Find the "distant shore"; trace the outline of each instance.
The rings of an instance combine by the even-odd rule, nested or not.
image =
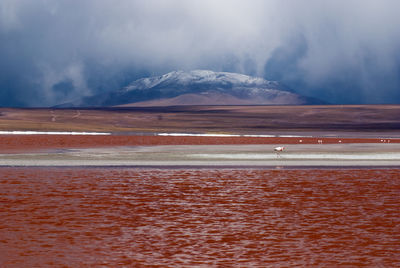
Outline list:
[[[339,138],[317,137],[230,137],[208,136],[170,136],[148,135],[101,135],[97,136],[85,135],[57,135],[0,135],[0,151],[2,154],[7,153],[25,153],[46,150],[82,148],[96,148],[107,147],[130,146],[147,146],[170,145],[227,145],[274,144],[278,145],[293,144],[339,144],[393,144],[400,143],[400,138]]]
[[[124,166],[147,167],[171,167],[175,166],[198,167],[297,167],[303,167],[307,166],[320,167],[358,166],[393,167],[400,167],[400,140],[381,141],[377,139],[364,139],[300,138],[242,138],[190,137],[130,136],[96,136],[92,137],[82,136],[36,136],[0,136],[1,143],[0,166]],[[285,151],[278,155],[273,150],[278,144],[286,147]]]
[[[318,105],[316,106],[208,106],[140,107],[125,108],[117,107],[58,109],[53,108],[41,109],[22,109],[0,108],[0,166],[123,166],[146,167],[277,167],[373,167],[400,166],[400,105]],[[278,146],[285,146],[286,150],[279,156],[272,150]]]

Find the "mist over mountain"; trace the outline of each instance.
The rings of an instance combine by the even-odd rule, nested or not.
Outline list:
[[[192,70],[201,69],[245,74],[283,83],[301,95],[314,97],[335,104],[375,104],[400,103],[400,15],[400,1],[396,0],[267,0],[117,0],[87,0],[83,1],[65,0],[0,0],[0,106],[25,107],[47,107],[62,103],[72,102],[83,97],[111,93],[139,78],[160,75],[176,70]]]
[[[270,105],[286,104],[290,105],[305,104],[317,104],[323,102],[319,100],[299,95],[293,92],[288,88],[276,81],[269,81],[262,78],[235,73],[221,72],[216,72],[208,70],[195,70],[187,72],[181,71],[174,71],[163,75],[139,79],[130,83],[129,85],[118,90],[105,94],[94,95],[83,99],[81,106],[115,106],[119,105],[132,106],[161,106],[184,105]]]

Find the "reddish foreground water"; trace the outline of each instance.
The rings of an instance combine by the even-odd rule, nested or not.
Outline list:
[[[54,266],[75,267],[79,266],[176,267],[184,266],[253,267],[321,266],[326,267],[351,266],[400,267],[400,169],[305,169],[301,170],[223,169],[146,169],[124,168],[19,168],[5,167],[0,169],[0,267],[39,267]]]

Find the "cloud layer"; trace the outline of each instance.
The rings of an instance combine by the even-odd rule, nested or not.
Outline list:
[[[217,71],[233,71],[282,81],[300,93],[335,103],[400,103],[400,19],[397,13],[400,8],[400,2],[395,0],[324,1],[310,0],[305,1],[221,0],[148,0],[144,1],[122,0],[118,1],[106,0],[35,0],[1,0],[0,8],[0,106],[44,106],[74,100],[86,95],[114,90],[137,78],[154,74],[161,74],[172,70],[209,69]]]

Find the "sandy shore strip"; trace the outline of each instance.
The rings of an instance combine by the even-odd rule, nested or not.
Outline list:
[[[355,143],[360,144],[400,144],[400,139],[396,138],[382,138],[378,137],[372,138],[344,138],[338,137],[332,138],[314,136],[316,137],[289,137],[285,136],[277,137],[266,137],[220,136],[170,136],[148,135],[61,135],[57,134],[51,135],[43,134],[39,134],[35,135],[0,135],[0,153],[25,153],[46,150],[83,148],[102,148],[109,147],[111,148],[123,146],[139,146],[186,145],[263,145],[303,145],[351,144]]]
[[[252,166],[264,167],[271,166],[370,166],[400,166],[400,144],[361,144],[356,143],[352,144],[296,144],[288,145],[285,151],[279,156],[273,151],[274,145],[269,144],[261,145],[244,144],[240,145],[168,145],[109,147],[65,149],[50,150],[26,153],[14,153],[0,154],[0,166],[206,166],[215,167],[222,166],[229,167]]]

